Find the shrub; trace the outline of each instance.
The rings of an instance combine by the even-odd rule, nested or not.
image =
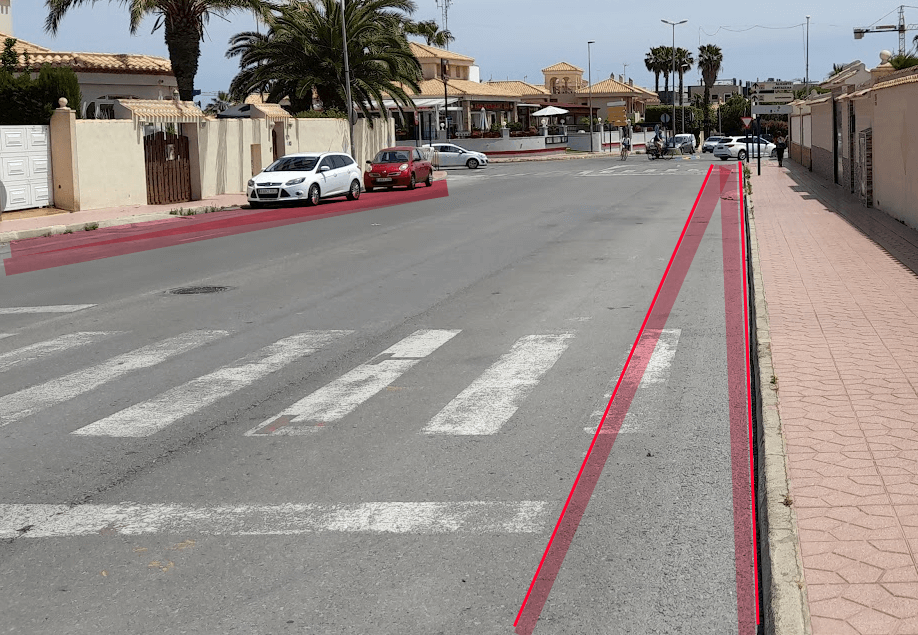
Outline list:
[[[300,112],[295,115],[296,118],[326,118],[347,119],[347,113],[336,108],[331,107],[323,110],[309,110]]]
[[[99,228],[99,224],[95,222],[91,223],[86,223],[83,228],[84,231],[91,231],[95,230]]]
[[[4,50],[0,59],[0,119],[0,125],[48,125],[60,97],[65,97],[72,108],[78,110],[81,102],[81,94],[75,73],[69,68],[54,68],[48,65],[42,66],[34,80],[31,75],[34,70],[25,56],[20,60],[13,49],[16,40],[8,37],[4,44]]]

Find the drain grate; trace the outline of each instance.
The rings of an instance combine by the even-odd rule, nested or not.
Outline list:
[[[222,292],[234,288],[227,286],[194,286],[190,287],[185,287],[170,289],[168,292],[169,294],[182,295],[209,294]]]

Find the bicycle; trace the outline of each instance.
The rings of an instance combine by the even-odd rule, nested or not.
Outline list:
[[[621,151],[620,149],[621,156],[621,160],[627,160],[628,155],[630,151],[630,145],[623,142],[621,145]]]

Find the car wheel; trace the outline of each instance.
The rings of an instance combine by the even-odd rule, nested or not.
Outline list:
[[[745,150],[740,150],[737,155],[737,160],[740,161],[745,161],[747,157]]]
[[[317,183],[310,186],[308,193],[308,203],[314,206],[318,205],[320,200],[320,191]]]
[[[471,158],[466,162],[466,164],[469,169],[477,169],[479,166],[479,162],[477,159]]]
[[[354,179],[351,183],[349,191],[347,195],[348,200],[355,201],[359,199],[361,192],[361,186],[358,180]]]
[[[412,173],[410,177],[410,179],[409,183],[407,187],[408,190],[414,190],[416,186],[416,177],[414,173]]]
[[[425,181],[425,185],[428,187],[431,187],[433,183],[432,170],[428,173],[428,175]]]

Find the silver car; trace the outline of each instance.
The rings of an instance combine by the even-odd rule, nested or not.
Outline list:
[[[710,152],[713,153],[715,147],[719,143],[724,139],[724,137],[718,136],[711,136],[705,140],[703,144],[701,149],[702,153]]]
[[[435,168],[452,167],[459,167],[464,166],[470,169],[475,169],[488,164],[488,158],[484,153],[467,150],[451,143],[436,143],[423,146],[432,149],[433,155],[430,159]]]

